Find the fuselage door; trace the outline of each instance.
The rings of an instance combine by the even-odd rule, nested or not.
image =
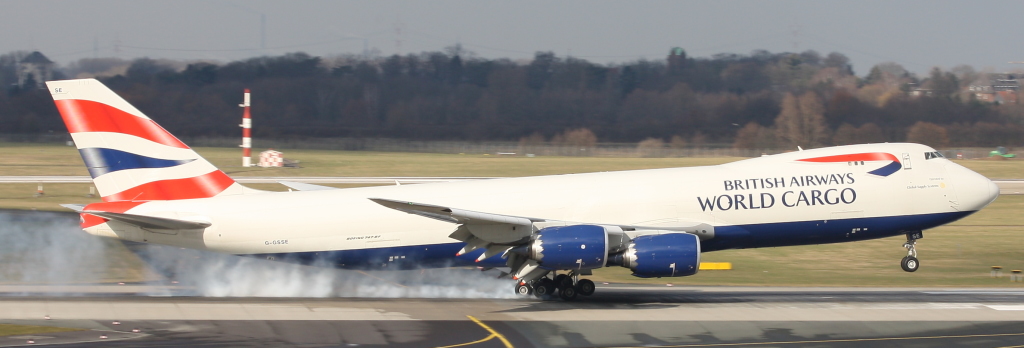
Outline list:
[[[911,157],[909,153],[903,153],[902,156],[903,168],[908,170],[912,169],[911,162]]]

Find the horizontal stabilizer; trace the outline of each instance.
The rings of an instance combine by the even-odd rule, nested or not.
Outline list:
[[[295,190],[302,191],[307,191],[330,190],[335,190],[339,188],[305,183],[300,182],[286,181],[279,181],[277,182],[288,187]]]
[[[191,221],[139,215],[88,210],[81,213],[86,213],[104,218],[121,222],[145,228],[164,229],[203,229],[213,225],[208,222]]]
[[[85,207],[85,205],[79,204],[60,204],[61,206],[72,210],[76,212],[81,212]]]

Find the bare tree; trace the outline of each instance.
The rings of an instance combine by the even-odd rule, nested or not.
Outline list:
[[[930,146],[934,148],[939,148],[947,146],[949,143],[948,133],[945,128],[934,123],[919,121],[912,126],[908,131],[907,136],[907,142],[918,143]]]
[[[733,147],[740,149],[767,149],[776,147],[776,137],[773,131],[769,128],[764,127],[754,122],[750,122],[738,131],[735,139]]]
[[[672,148],[678,149],[687,147],[688,143],[685,138],[681,137],[683,136],[676,135],[671,138],[669,145]]]
[[[824,107],[816,94],[808,92],[798,97],[788,93],[784,96],[781,111],[775,121],[776,134],[781,141],[790,146],[797,146],[809,148],[823,146],[828,136],[828,129],[823,115]]]
[[[642,157],[655,157],[659,156],[662,149],[664,148],[665,144],[663,140],[659,138],[650,137],[640,142],[637,145],[637,153]]]

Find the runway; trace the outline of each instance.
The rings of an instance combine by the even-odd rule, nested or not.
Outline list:
[[[110,285],[77,287],[88,296],[51,296],[45,287],[0,286],[1,293],[22,295],[0,297],[0,322],[39,325],[60,325],[95,330],[66,334],[93,337],[105,332],[110,340],[127,334],[124,340],[104,342],[110,346],[267,346],[552,347],[616,347],[623,346],[712,347],[911,346],[973,346],[995,347],[1024,345],[1024,290],[950,289],[755,288],[739,287],[664,287],[609,284],[600,286],[595,295],[572,302],[534,299],[495,300],[337,298],[332,299],[144,297],[132,295],[150,285]],[[23,344],[23,340],[0,338],[0,345]],[[48,339],[36,339],[38,345]]]

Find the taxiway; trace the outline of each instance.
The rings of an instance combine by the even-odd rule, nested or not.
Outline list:
[[[492,300],[341,298],[312,299],[268,298],[145,297],[132,295],[150,285],[92,286],[59,289],[63,296],[48,295],[45,288],[3,287],[0,291],[13,296],[0,296],[0,322],[36,325],[53,325],[88,329],[62,335],[92,338],[101,334],[124,340],[105,342],[110,346],[289,346],[532,347],[590,347],[651,346],[661,347],[768,346],[802,347],[811,346],[1015,346],[1024,344],[1024,289],[912,289],[665,287],[610,284],[599,287],[596,295],[573,302],[534,299]],[[58,334],[49,334],[53,343],[88,346],[88,342],[74,343]],[[0,345],[25,344],[24,339],[0,338]],[[36,338],[36,344],[45,344],[48,338]]]

